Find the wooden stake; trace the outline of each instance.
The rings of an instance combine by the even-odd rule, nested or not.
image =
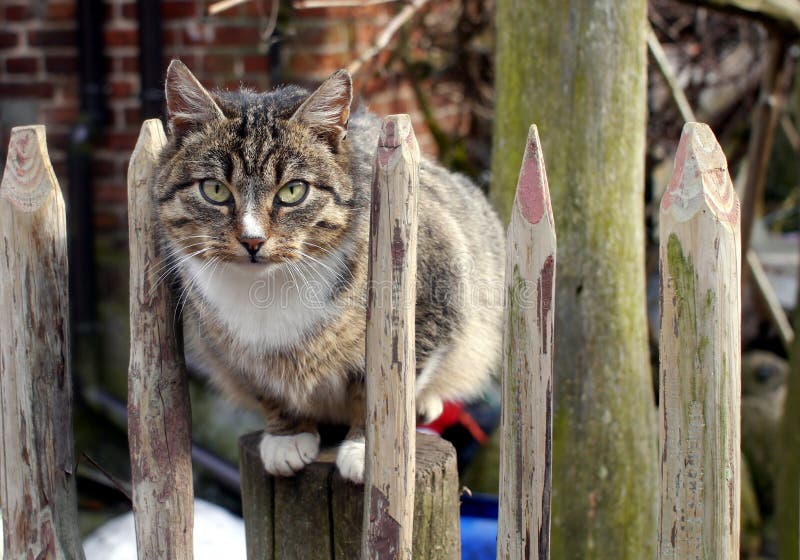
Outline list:
[[[138,554],[140,559],[158,558],[185,560],[192,559],[193,501],[191,458],[191,423],[188,385],[181,351],[176,339],[173,296],[167,281],[156,285],[158,267],[165,255],[156,240],[150,182],[159,153],[167,141],[161,122],[156,118],[144,122],[128,168],[128,192],[130,259],[130,317],[131,339],[128,398],[128,427],[132,474],[132,484]]]
[[[0,253],[0,313],[3,323],[0,335],[0,498],[5,556],[9,558],[83,559],[83,552],[78,531],[74,449],[72,430],[72,387],[69,357],[67,236],[64,201],[48,155],[44,126],[25,126],[12,129],[3,181],[0,187],[0,232],[2,239]]]
[[[658,559],[714,558],[721,560],[739,559],[740,459],[740,266],[739,204],[728,172],[726,158],[708,126],[689,122],[684,128],[676,157],[674,173],[661,204],[660,233],[661,294],[661,372],[660,395],[661,487]]]
[[[417,221],[417,197],[419,166],[419,149],[408,115],[392,115],[384,119],[377,150],[372,187],[370,250],[366,337],[366,466],[362,553],[364,559],[411,559],[415,469],[415,328]]]
[[[537,129],[534,124],[530,128],[507,235],[506,290],[502,401],[500,476],[500,499],[497,550],[500,559],[548,559],[550,555],[549,541],[552,450],[553,352],[556,252],[555,227],[543,157]]]

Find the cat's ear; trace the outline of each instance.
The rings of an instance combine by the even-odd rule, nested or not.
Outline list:
[[[203,87],[187,66],[177,59],[173,59],[167,70],[165,84],[166,100],[170,130],[176,135],[181,135],[193,128],[215,119],[223,119],[224,115],[210,93]]]
[[[309,96],[288,120],[303,124],[311,129],[330,144],[334,151],[338,151],[340,145],[346,134],[352,99],[352,80],[348,70],[338,70],[322,83],[316,91]]]

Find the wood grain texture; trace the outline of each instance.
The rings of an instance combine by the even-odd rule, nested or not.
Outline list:
[[[131,338],[128,397],[128,429],[131,461],[133,496],[138,554],[140,559],[192,559],[193,504],[190,409],[188,386],[182,353],[177,342],[179,331],[176,327],[173,295],[166,281],[156,285],[156,271],[165,256],[156,241],[150,185],[151,176],[159,154],[167,139],[159,119],[151,119],[144,122],[128,168],[128,190],[130,265],[130,318]]]
[[[547,172],[558,237],[559,258],[555,316],[553,439],[553,472],[551,557],[560,559],[589,558],[636,560],[655,557],[657,516],[657,429],[646,322],[644,188],[645,184],[646,50],[646,0],[574,2],[559,0],[497,0],[495,13],[496,35],[496,86],[490,196],[502,218],[510,217],[526,134],[531,123],[536,122],[547,159]],[[522,56],[522,45],[526,52],[544,53],[548,56]]]
[[[316,462],[291,478],[271,477],[264,470],[258,450],[261,433],[253,433],[240,438],[240,467],[242,475],[242,494],[248,555],[248,560],[326,559],[353,560],[361,557],[364,498],[363,488],[341,477],[335,468],[335,449],[323,449]],[[459,491],[455,450],[448,442],[436,436],[417,434],[416,451],[413,558],[428,560],[456,560],[460,558]]]
[[[555,229],[543,156],[536,126],[530,127],[517,187],[517,192],[507,233],[505,326],[503,347],[501,441],[498,537],[497,543],[498,559],[549,559],[550,501],[552,470],[552,414],[556,247]]]
[[[661,298],[661,390],[661,487],[658,558],[663,559],[739,559],[740,452],[740,268],[739,205],[727,168],[725,156],[707,125],[686,123],[676,156],[674,173],[661,204],[660,227]]]
[[[419,150],[408,115],[392,115],[384,119],[377,149],[372,187],[369,275],[366,336],[366,452],[364,534],[362,559],[410,559],[412,552],[415,428],[416,419],[414,398],[415,366],[415,328],[417,221],[417,194],[419,179]]]
[[[64,201],[47,152],[44,126],[14,127],[11,135],[3,181],[0,187],[0,315],[4,319],[0,337],[0,500],[2,507],[3,544],[6,558],[82,559],[83,553],[78,532],[72,427],[72,387],[69,359],[67,237]]]

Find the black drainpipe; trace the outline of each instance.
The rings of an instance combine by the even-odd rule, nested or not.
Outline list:
[[[142,120],[150,118],[162,118],[164,113],[164,94],[162,72],[162,55],[161,0],[138,0],[137,7],[139,31],[139,52],[141,92],[141,116]]]
[[[99,0],[77,0],[76,12],[78,35],[79,65],[79,89],[81,112],[71,131],[68,153],[68,175],[69,185],[67,203],[68,219],[70,288],[73,364],[80,369],[95,368],[97,347],[95,336],[97,331],[93,212],[93,195],[91,171],[92,150],[103,126],[107,121],[105,66],[103,55],[103,2]]]

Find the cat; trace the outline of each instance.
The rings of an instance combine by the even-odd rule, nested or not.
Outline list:
[[[363,109],[351,114],[352,80],[345,70],[336,71],[312,93],[293,85],[267,92],[206,90],[183,63],[173,59],[165,75],[169,140],[160,156],[152,186],[159,235],[178,275],[187,363],[206,373],[212,384],[235,401],[261,411],[266,425],[259,449],[265,469],[272,475],[291,476],[315,459],[320,447],[318,423],[346,424],[350,429],[337,452],[336,467],[345,478],[361,484],[364,474],[365,318],[371,178],[381,120]],[[416,333],[416,399],[418,416],[431,421],[441,413],[443,400],[465,400],[478,396],[498,367],[501,341],[505,244],[500,221],[481,191],[467,179],[423,158],[420,165]]]

